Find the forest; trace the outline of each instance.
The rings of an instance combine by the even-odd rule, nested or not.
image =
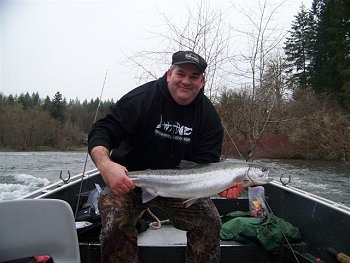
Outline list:
[[[3,150],[7,149],[24,151],[33,150],[48,150],[52,149],[67,150],[73,150],[86,146],[87,140],[87,134],[93,123],[98,108],[98,114],[97,119],[104,115],[109,107],[114,101],[101,101],[97,99],[86,100],[81,103],[78,99],[67,101],[59,91],[51,98],[47,95],[45,99],[40,98],[39,93],[14,95],[5,96],[0,93],[0,146]]]
[[[222,120],[225,132],[222,156],[233,156],[248,160],[256,158],[285,158],[350,160],[350,0],[314,0],[310,10],[302,5],[292,24],[288,35],[283,44],[283,52],[276,51],[274,40],[269,42],[263,19],[266,13],[262,13],[255,33],[251,35],[253,45],[250,52],[244,58],[249,66],[245,71],[233,67],[233,74],[248,76],[249,82],[241,84],[219,82],[219,67],[233,60],[233,56],[225,53],[229,38],[225,36],[222,25],[218,24],[217,13],[201,8],[201,12],[185,25],[198,25],[195,31],[186,31],[190,35],[183,35],[184,31],[168,22],[173,31],[167,37],[170,43],[177,39],[196,40],[186,42],[178,41],[180,48],[191,49],[205,55],[206,60],[211,62],[207,69],[205,93],[214,103]],[[87,134],[94,120],[98,108],[98,119],[106,113],[113,100],[101,101],[97,98],[81,102],[77,99],[68,101],[60,91],[50,97],[41,98],[38,93],[5,95],[0,93],[0,149],[25,151],[32,150],[67,150],[86,149]],[[152,52],[140,52],[133,56],[132,60],[139,69],[138,59],[143,60]],[[152,72],[141,72],[140,76],[148,75],[153,76]],[[207,11],[208,16],[202,15]]]

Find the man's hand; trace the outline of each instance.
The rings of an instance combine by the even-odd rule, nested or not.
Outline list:
[[[242,185],[240,181],[236,183],[232,186],[233,187],[227,189],[218,195],[224,198],[231,199],[235,199],[240,197],[244,190]]]
[[[101,146],[97,146],[92,149],[91,153],[91,157],[95,164],[99,170],[103,179],[106,184],[115,195],[122,195],[126,194],[135,188],[134,182],[128,177],[127,173],[128,173],[127,169],[123,166],[110,160],[109,153],[107,149]]]
[[[122,195],[126,194],[135,188],[135,184],[134,183],[127,175],[127,169],[123,166],[116,163],[111,160],[107,162],[102,166],[100,171],[103,178],[106,184],[115,195]]]

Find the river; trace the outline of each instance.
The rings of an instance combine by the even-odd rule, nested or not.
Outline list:
[[[86,153],[76,152],[0,152],[0,200],[6,200],[15,199],[31,192],[39,188],[59,180],[59,175],[62,170],[62,177],[67,177],[69,172],[72,176],[83,172],[86,157]],[[291,186],[304,190],[350,207],[350,162],[311,161],[297,160],[271,160],[263,159],[258,161],[267,165],[271,171],[271,175],[278,181],[281,175],[285,178],[291,177]],[[96,167],[88,156],[87,167],[87,171]]]

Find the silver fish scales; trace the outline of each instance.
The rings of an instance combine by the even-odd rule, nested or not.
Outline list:
[[[244,187],[262,185],[272,181],[268,176],[269,172],[268,168],[254,163],[227,161],[222,162],[203,165],[197,165],[192,168],[161,170],[151,170],[131,172],[127,175],[134,181],[135,185],[142,188],[142,194],[143,202],[145,203],[158,196],[174,198],[185,199],[186,206],[190,206],[196,199],[200,198],[209,197],[219,193],[233,186],[237,181],[241,181]]]

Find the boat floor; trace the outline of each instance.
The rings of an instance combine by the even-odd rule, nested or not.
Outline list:
[[[138,242],[141,262],[164,262],[164,258],[167,258],[167,263],[185,262],[186,242],[187,244],[186,232],[175,228],[171,225],[164,225],[159,229],[152,230],[150,229],[138,235]],[[260,263],[269,262],[270,256],[268,252],[255,244],[248,242],[226,241],[220,241],[221,251],[221,262],[257,262],[257,258]]]
[[[186,236],[186,231],[179,230],[170,225],[163,225],[158,229],[148,229],[147,231],[143,232],[138,235],[138,245],[146,247],[149,246],[165,247],[170,246],[186,246],[187,239]],[[244,246],[244,244],[236,241],[224,241],[220,240],[221,246]],[[245,244],[247,246],[253,244]]]
[[[143,232],[138,235],[138,245],[141,246],[156,246],[160,247],[165,246],[182,246],[186,245],[186,232],[181,230],[179,230],[170,225],[162,225],[161,228],[157,229],[148,229],[147,231]]]
[[[140,262],[144,263],[153,262],[151,263],[163,262],[165,258],[167,263],[172,263],[185,262],[186,246],[187,241],[186,232],[175,228],[169,224],[164,224],[158,229],[148,229],[138,235],[138,243]],[[246,263],[257,262],[262,263],[289,262],[280,259],[264,249],[260,246],[245,239],[237,241],[220,241],[221,253],[221,263]],[[93,228],[94,233],[89,232],[85,233],[80,233],[80,250],[82,257],[82,263],[94,263],[100,261],[100,245],[98,241],[98,236],[100,232],[100,228]],[[230,209],[235,209],[234,205],[229,208],[221,206],[217,199],[216,204],[222,214],[227,214]],[[164,215],[161,210],[153,207],[152,212],[161,220],[167,219]],[[154,221],[154,218],[150,218],[148,214],[144,214],[145,222],[149,222]],[[94,237],[93,240],[89,238]],[[247,202],[243,200],[245,204]]]
[[[154,230],[150,229],[138,235],[138,242],[140,261],[142,263],[153,262],[151,263],[164,262],[165,257],[167,262],[168,263],[172,263],[185,262],[186,244],[186,232],[175,228],[171,225],[162,225],[161,228]],[[250,242],[224,241],[220,241],[221,251],[221,263],[227,263],[232,262],[243,263],[258,262],[263,263],[271,262],[271,254],[259,246]],[[86,255],[83,257],[85,262],[98,262],[100,255],[99,246],[99,242],[80,242],[80,253]]]
[[[141,263],[152,262],[152,263],[163,262],[166,257],[167,263],[172,263],[185,262],[186,242],[187,244],[186,232],[175,228],[171,225],[163,225],[158,229],[149,229],[146,231],[139,234],[138,239],[138,243],[140,254],[140,259]],[[268,263],[297,262],[292,258],[290,261],[291,256],[287,250],[281,249],[280,253],[272,253],[267,251],[260,246],[245,239],[238,241],[220,241],[221,253],[221,258],[220,263]],[[311,262],[300,259],[299,262]]]

